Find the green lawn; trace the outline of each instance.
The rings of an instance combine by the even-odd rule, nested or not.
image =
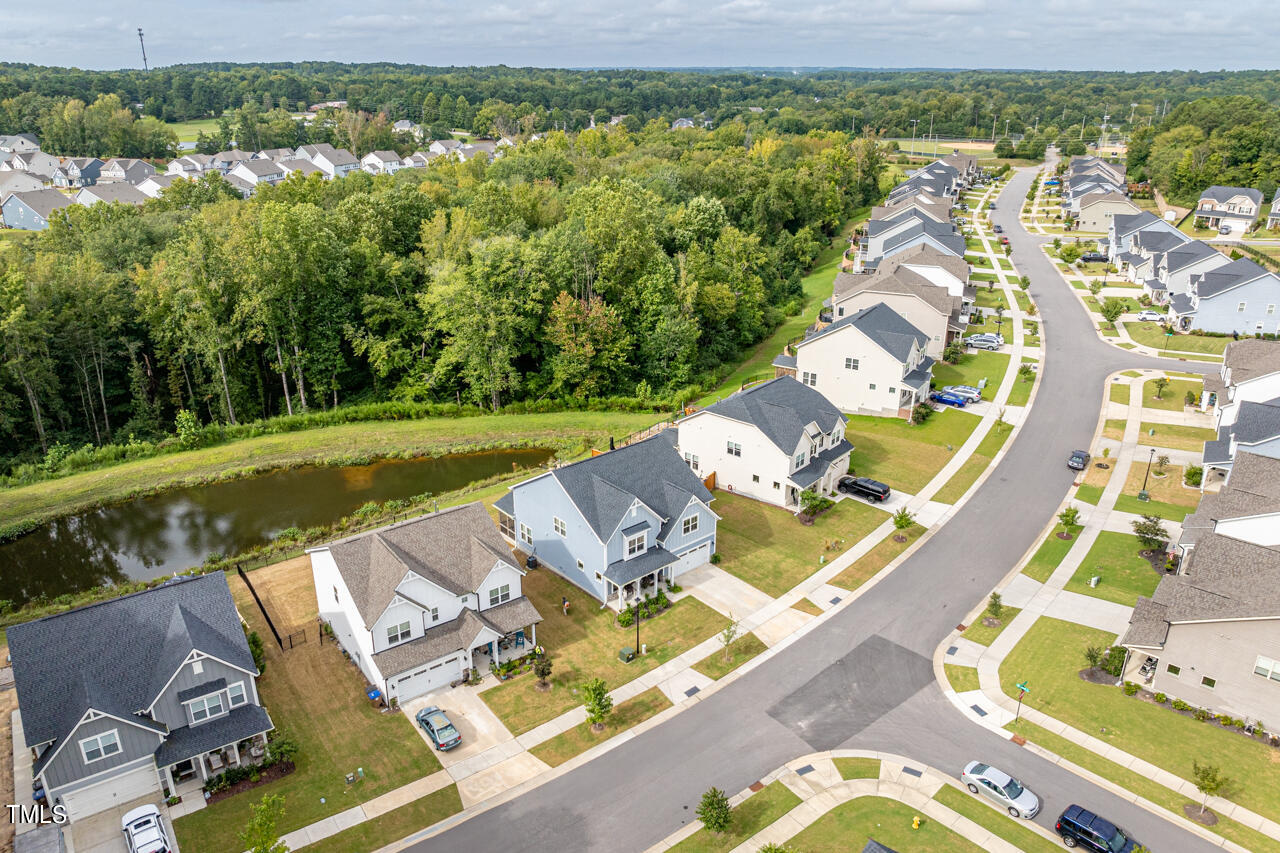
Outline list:
[[[1014,293],[1015,300],[1019,308],[1024,314],[1030,312],[1031,300],[1021,289],[1016,289]]]
[[[771,824],[800,804],[801,799],[779,781],[775,781],[749,797],[734,808],[729,829],[723,833],[713,833],[703,828],[671,849],[680,853],[726,853]]]
[[[991,428],[970,457],[932,499],[942,503],[955,503],[973,484],[987,467],[993,462],[996,455],[1007,441],[1012,432],[1012,427],[1007,425],[1003,426],[997,423]]]
[[[855,590],[880,571],[914,542],[922,536],[926,529],[918,524],[904,531],[895,530],[894,533],[884,538],[874,547],[829,582],[833,586],[850,591]],[[906,538],[901,542],[896,541],[895,537],[900,535]]]
[[[832,559],[887,520],[887,514],[861,501],[845,500],[816,518],[813,525],[805,526],[789,511],[739,495],[717,490],[714,506],[721,519],[718,523],[718,552],[722,558],[720,567],[773,597],[779,596],[820,568],[820,558]],[[723,629],[724,618],[719,616],[720,624],[702,638]]]
[[[1024,406],[1028,404],[1030,396],[1035,384],[1035,375],[1028,377],[1017,375],[1013,383],[1006,403],[1010,406]],[[1033,364],[1038,364],[1037,359],[1024,357],[1020,363]],[[1024,337],[1024,342],[1031,340]],[[1038,337],[1034,343],[1039,344]]]
[[[552,663],[551,689],[546,692],[537,691],[534,675],[525,674],[480,693],[481,698],[513,734],[520,735],[582,703],[576,692],[580,684],[593,677],[603,678],[611,690],[676,657],[721,630],[726,622],[724,617],[690,596],[682,599],[665,612],[641,623],[640,642],[647,645],[647,653],[628,664],[617,660],[618,648],[635,643],[635,628],[616,627],[612,609],[601,609],[598,601],[549,570],[530,571],[523,580],[522,589],[544,618],[537,627],[538,643],[545,647]],[[569,615],[562,614],[561,596],[570,599]]]
[[[991,399],[1009,367],[1010,355],[982,350],[975,350],[964,353],[957,364],[937,363],[933,369],[934,384],[939,387],[948,385],[969,385],[977,387],[980,380],[987,379],[987,384],[983,391],[983,399]],[[939,419],[936,415],[929,424]]]
[[[1026,853],[1058,853],[1059,845],[1027,828],[1023,821],[1012,817],[1002,810],[993,807],[985,800],[950,785],[943,785],[934,796],[935,800],[985,828]]]
[[[1157,349],[1165,349],[1171,351],[1221,355],[1226,346],[1233,339],[1229,337],[1215,337],[1184,334],[1176,334],[1171,337],[1166,337],[1163,326],[1153,322],[1129,322],[1124,324],[1131,338],[1137,343]]]
[[[592,731],[590,722],[584,722],[534,747],[529,752],[552,767],[556,767],[581,753],[654,716],[672,705],[660,688],[655,686],[632,698],[615,706],[604,724],[604,730],[598,734]]]
[[[1213,429],[1166,424],[1142,422],[1140,426],[1141,432],[1140,443],[1145,445],[1200,452],[1203,448],[1204,442],[1217,439],[1217,434]]]
[[[1104,422],[1103,437],[1122,441],[1127,423],[1127,419],[1108,419]]]
[[[165,125],[176,133],[179,142],[197,142],[198,134],[202,132],[208,135],[214,135],[218,130],[218,120],[214,118],[207,118],[178,122],[170,122]]]
[[[881,760],[873,758],[853,757],[832,758],[834,764],[842,779],[849,780],[866,778],[873,779],[879,778],[881,766]]]
[[[766,647],[753,632],[747,634],[734,640],[729,647],[729,659],[726,661],[724,647],[717,649],[714,653],[693,666],[695,670],[717,681],[764,651]]]
[[[1012,263],[1009,259],[1004,257],[998,258],[1000,268],[1006,271],[1013,271],[1014,268]]]
[[[919,829],[912,829],[913,818],[921,815],[917,811],[901,802],[880,797],[860,797],[835,807],[789,841],[788,846],[804,853],[845,853],[862,850],[868,840],[874,840],[891,849],[921,853],[981,853],[981,849],[945,826],[922,816]]]
[[[456,784],[445,788],[350,828],[304,848],[305,853],[346,853],[376,850],[434,824],[460,811],[462,806]]]
[[[1082,503],[1097,507],[1105,487],[1090,484],[1082,484],[1077,490],[1075,499]]]
[[[1119,382],[1114,382],[1109,385],[1109,401],[1127,405],[1130,403],[1130,385]]]
[[[1143,385],[1143,407],[1180,412],[1185,409],[1185,397],[1188,392],[1198,395],[1203,387],[1203,381],[1198,379],[1194,381],[1171,379],[1157,400],[1156,393],[1156,388],[1154,380],[1148,380]]]
[[[965,255],[965,261],[974,267],[986,269],[992,269],[993,265],[989,256],[985,255]]]
[[[381,714],[364,695],[365,678],[345,660],[336,645],[311,642],[284,653],[270,641],[268,630],[242,581],[230,581],[242,616],[267,640],[267,666],[257,683],[260,697],[278,731],[287,733],[300,745],[295,772],[281,779],[228,798],[173,822],[181,848],[204,853],[238,853],[244,848],[236,835],[250,817],[249,807],[268,793],[285,797],[286,815],[277,828],[283,834],[350,808],[440,769],[438,760],[403,714]],[[315,606],[309,568],[299,574],[296,595],[310,594],[310,603],[298,606],[314,626]],[[360,766],[365,776],[354,785],[347,785],[344,777]],[[265,586],[259,593],[272,597]]]
[[[1117,500],[1116,509],[1127,512],[1146,513],[1181,522],[1186,515],[1195,510],[1201,495],[1198,489],[1182,486],[1184,471],[1182,466],[1170,465],[1163,477],[1154,476],[1158,469],[1152,465],[1150,477],[1148,471],[1150,456],[1149,452],[1144,460],[1141,454],[1131,467],[1121,495]],[[1143,502],[1138,500],[1137,496],[1145,484],[1151,501]]]
[[[1194,507],[1189,507],[1153,500],[1142,502],[1134,495],[1121,494],[1117,499],[1114,510],[1122,512],[1154,515],[1167,520],[1182,523],[1186,516],[1194,511]]]
[[[1005,727],[1009,731],[1017,734],[1089,771],[1109,780],[1175,814],[1182,815],[1182,806],[1191,801],[1151,779],[1105,758],[1041,727],[1022,719]],[[1248,850],[1258,853],[1280,853],[1280,842],[1219,814],[1218,821],[1212,831],[1239,844]]]
[[[979,419],[967,413],[946,409],[936,413],[923,424],[908,424],[905,420],[865,415],[850,416],[845,435],[855,448],[850,458],[850,469],[858,475],[872,477],[900,490],[915,493],[925,486],[949,460],[977,426]],[[947,384],[976,384],[984,364],[989,365],[989,361],[978,362],[979,356],[968,356],[959,369],[940,364],[934,367],[935,380],[939,386]],[[994,354],[994,358],[1008,361],[1008,355]],[[1001,374],[995,374],[992,381],[998,383]]]
[[[260,471],[348,459],[366,460],[390,456],[439,455],[457,451],[506,446],[544,446],[575,453],[652,425],[662,417],[651,413],[564,412],[544,414],[522,414],[349,423],[337,426],[265,435],[213,447],[132,461],[20,487],[0,490],[0,516],[7,525],[63,515],[89,507],[159,489],[193,484]]]
[[[1103,599],[1131,607],[1135,605],[1139,596],[1152,596],[1161,577],[1139,553],[1143,547],[1135,535],[1103,530],[1085,557],[1076,573],[1064,587],[1070,591]],[[1096,588],[1089,587],[1089,579],[1097,575],[1102,579]]]
[[[975,667],[950,664],[944,664],[947,681],[956,692],[972,691],[980,689],[980,685],[978,673]]]
[[[1280,819],[1280,761],[1276,761],[1274,749],[1230,731],[1196,721],[1161,707],[1125,696],[1121,690],[1109,685],[1096,685],[1080,679],[1076,673],[1085,666],[1084,649],[1091,645],[1107,647],[1115,642],[1114,634],[1063,621],[1041,616],[1004,661],[1000,669],[1002,687],[1009,696],[1016,696],[1015,682],[1028,679],[1031,689],[1023,703],[1186,779],[1193,778],[1192,763],[1211,757],[1214,764],[1229,769],[1229,775],[1241,783],[1230,799],[1273,820]]]
[[[1074,544],[1075,538],[1082,529],[1082,525],[1074,525],[1067,530],[1073,535],[1069,540],[1060,539],[1057,534],[1065,530],[1058,524],[1049,534],[1021,572],[1042,583],[1048,579]]]
[[[970,282],[997,282],[1000,280],[997,274],[984,272],[975,272],[970,275]]]
[[[983,619],[990,618],[986,610],[974,620],[962,634],[964,638],[985,646],[990,646],[995,640],[1020,612],[1020,608],[1016,608],[1005,606],[1002,611],[999,624],[993,627],[989,627],[983,623]]]
[[[994,289],[982,288],[978,288],[976,292],[975,304],[980,307],[994,311],[995,307],[1001,307],[1007,312],[1009,308],[1008,301],[1003,291],[998,287]],[[977,280],[976,274],[973,278]]]

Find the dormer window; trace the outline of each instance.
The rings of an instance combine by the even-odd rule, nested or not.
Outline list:
[[[630,559],[643,553],[646,549],[646,545],[647,535],[643,531],[642,533],[627,538],[625,544],[625,555],[626,559]]]
[[[801,451],[795,458],[795,465],[797,469],[803,467],[807,459],[807,455],[805,451]]]

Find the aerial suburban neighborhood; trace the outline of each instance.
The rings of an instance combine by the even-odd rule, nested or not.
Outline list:
[[[0,418],[0,788],[8,808],[0,849],[17,853],[350,853],[598,850],[769,853],[952,851],[1280,851],[1280,71],[1274,71],[1275,21],[1175,1],[1137,38],[1039,0],[1024,8],[1058,38],[1032,47],[992,10],[903,6],[858,23],[864,50],[768,3],[685,10],[678,34],[661,8],[457,9],[428,29],[409,8],[160,9],[93,20],[94,37],[40,6],[0,11]],[[1175,71],[1190,53],[1235,56],[1226,70]],[[1119,4],[1120,30],[1149,12]]]

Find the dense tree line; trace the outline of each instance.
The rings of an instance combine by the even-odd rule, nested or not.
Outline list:
[[[490,164],[480,158],[374,178],[361,172],[335,182],[297,176],[244,202],[216,175],[176,184],[140,208],[118,205],[70,208],[30,241],[0,242],[0,452],[11,465],[86,443],[123,445],[172,432],[176,417],[227,423],[375,400],[462,402],[491,409],[519,400],[577,401],[609,395],[649,397],[678,393],[758,341],[798,304],[800,275],[852,211],[879,196],[880,152],[874,139],[834,133],[751,137],[742,125],[729,124],[713,131],[591,130],[525,143]]]
[[[0,133],[37,130],[48,114],[70,99],[92,105],[101,94],[113,94],[138,114],[169,121],[217,117],[250,103],[263,114],[279,109],[295,112],[319,101],[346,100],[355,112],[394,121],[403,117],[425,124],[439,136],[448,128],[490,133],[579,130],[621,114],[631,116],[633,132],[649,121],[704,114],[717,125],[736,118],[778,133],[872,128],[887,136],[923,136],[931,131],[944,136],[998,137],[1054,126],[1064,138],[1097,139],[1103,117],[1110,114],[1109,126],[1130,129],[1160,122],[1168,110],[1193,99],[1241,94],[1275,105],[1280,99],[1280,74],[1273,72],[1155,72],[1137,73],[990,71],[826,71],[818,73],[606,70],[580,71],[504,67],[444,68],[410,65],[311,63],[177,65],[153,70],[103,72],[0,63]]]
[[[1131,142],[1128,158],[1129,173],[1139,179],[1148,178],[1173,202],[1192,206],[1206,187],[1213,185],[1240,186],[1260,189],[1269,204],[1280,182],[1280,109],[1255,97],[1239,95],[1235,96],[1198,99],[1179,105],[1158,125],[1140,130]]]

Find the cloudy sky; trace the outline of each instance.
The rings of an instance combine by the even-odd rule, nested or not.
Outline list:
[[[1197,0],[773,0],[422,0],[335,2],[331,0],[123,0],[91,5],[81,0],[49,0],[0,5],[0,56],[2,60],[100,69],[141,66],[135,28],[144,28],[152,67],[185,62],[318,60],[411,62],[433,65],[530,65],[547,67],[786,66],[1047,68],[1140,70],[1186,68],[1205,70],[1280,67],[1280,17],[1272,0],[1238,0],[1232,3]]]

